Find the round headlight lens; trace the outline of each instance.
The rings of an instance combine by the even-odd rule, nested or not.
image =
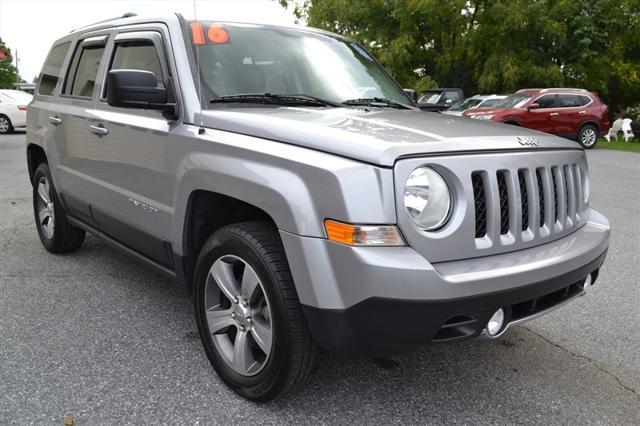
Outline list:
[[[424,230],[434,230],[443,226],[447,221],[449,217],[451,209],[451,196],[449,188],[442,176],[434,170],[428,167],[419,167],[410,174],[406,182],[404,192],[404,205],[407,213],[415,223],[418,226]]]

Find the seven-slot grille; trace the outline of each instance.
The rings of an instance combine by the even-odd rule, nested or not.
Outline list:
[[[495,173],[483,170],[472,172],[471,177],[474,194],[475,214],[475,238],[492,237],[513,235],[517,232],[530,233],[531,237],[549,235],[569,229],[577,225],[579,221],[579,213],[583,207],[582,170],[578,163],[544,167],[498,170]]]

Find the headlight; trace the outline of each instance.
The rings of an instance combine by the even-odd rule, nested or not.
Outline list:
[[[405,184],[404,193],[404,205],[407,213],[415,223],[419,227],[426,231],[435,230],[443,226],[449,218],[451,209],[451,196],[449,188],[442,176],[432,169],[428,167],[419,167],[410,174]]]
[[[492,119],[494,115],[476,115],[471,118],[473,118],[483,120],[488,120]]]

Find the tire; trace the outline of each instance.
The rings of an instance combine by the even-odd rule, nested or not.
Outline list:
[[[591,149],[595,147],[597,140],[599,136],[599,129],[595,125],[587,124],[582,127],[578,133],[577,138],[578,143],[585,149]]]
[[[47,163],[43,163],[38,166],[34,175],[33,186],[33,199],[34,215],[38,234],[42,243],[46,250],[52,253],[64,253],[76,251],[83,244],[85,237],[85,231],[69,224],[67,220],[66,215],[57,195],[51,176],[50,170]]]
[[[0,115],[0,134],[8,134],[13,132],[14,130],[13,126],[10,119],[6,116],[4,115]]]
[[[247,222],[227,226],[218,230],[206,241],[199,255],[196,267],[194,305],[197,324],[203,346],[211,364],[222,380],[240,396],[256,402],[265,402],[281,398],[295,391],[308,381],[317,361],[318,351],[305,322],[281,241],[276,229],[268,222]],[[253,290],[244,291],[244,282],[253,282]],[[266,338],[265,328],[271,334]]]

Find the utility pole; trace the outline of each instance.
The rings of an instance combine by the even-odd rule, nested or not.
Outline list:
[[[16,49],[15,53],[16,63],[16,85],[15,89],[18,90],[19,90],[20,79],[19,68],[19,59],[18,52]]]

